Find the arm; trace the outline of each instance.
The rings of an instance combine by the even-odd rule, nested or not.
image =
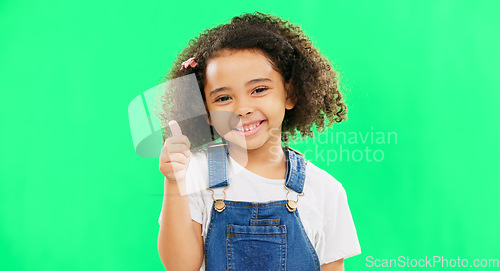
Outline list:
[[[172,137],[166,139],[161,152],[159,169],[164,174],[164,195],[158,240],[158,250],[163,264],[168,271],[174,271],[178,270],[187,271],[198,271],[201,267],[204,255],[203,251],[202,226],[191,219],[188,196],[186,194],[186,172],[189,164],[190,152],[190,143],[188,138],[182,134],[181,130],[177,122],[171,121],[169,125],[172,132]]]
[[[357,255],[361,253],[356,231],[349,208],[345,191],[341,185],[336,188],[339,192],[336,200],[332,201],[335,204],[329,204],[327,205],[325,214],[329,214],[329,219],[324,222],[323,226],[325,233],[325,240],[324,249],[322,252],[324,259],[339,259],[337,260],[323,265],[321,270],[332,271],[344,271],[344,259],[350,257]]]
[[[203,240],[201,234],[202,228],[200,224],[192,220],[190,214],[188,200],[185,191],[185,182],[176,183],[170,182],[165,178],[162,221],[161,221],[158,239],[158,248],[160,257],[163,264],[168,271],[185,270],[199,271],[203,260]]]
[[[342,259],[326,264],[323,264],[321,267],[321,271],[344,271],[344,260]]]

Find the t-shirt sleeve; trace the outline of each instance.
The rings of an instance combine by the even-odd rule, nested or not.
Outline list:
[[[186,191],[188,198],[190,214],[192,219],[193,220],[201,224],[202,224],[202,213],[204,204],[202,198],[203,179],[199,166],[199,162],[196,156],[191,156],[190,163],[186,172]],[[162,210],[157,223],[161,224],[162,216]]]
[[[200,224],[202,224],[202,216],[204,203],[203,202],[202,192],[200,184],[203,180],[201,175],[199,169],[197,170],[192,170],[190,178],[187,178],[187,190],[189,205],[190,212],[192,220],[196,221]]]
[[[326,208],[331,215],[326,214],[324,221],[325,244],[324,255],[322,262],[327,263],[354,256],[361,253],[360,247],[356,231],[348,204],[345,189],[340,185],[340,190],[337,198],[337,202],[336,206],[332,206]]]

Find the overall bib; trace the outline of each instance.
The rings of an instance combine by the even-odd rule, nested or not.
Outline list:
[[[211,212],[210,222],[204,244],[206,271],[276,271],[281,270],[296,271],[306,271],[321,270],[318,256],[303,227],[296,207],[296,201],[286,200],[263,202],[250,202],[218,200],[214,200]],[[208,147],[209,190],[222,187],[228,188],[228,157],[227,146],[223,144],[217,144]],[[302,155],[289,148],[284,148],[287,169],[285,181],[285,189],[291,189],[300,194],[303,190],[305,179],[305,170],[306,162]]]

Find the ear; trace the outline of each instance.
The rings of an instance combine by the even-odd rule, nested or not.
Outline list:
[[[206,104],[206,102],[204,102],[204,105],[206,113],[207,113],[205,119],[210,126],[212,126],[212,122],[211,120],[210,113]]]
[[[212,126],[212,122],[210,116],[210,115],[207,110],[207,115],[205,115],[205,119],[207,123],[211,126]]]
[[[297,101],[297,97],[295,94],[295,92],[291,84],[291,82],[289,82],[285,84],[285,88],[286,98],[285,105],[285,109],[290,110],[294,107]]]

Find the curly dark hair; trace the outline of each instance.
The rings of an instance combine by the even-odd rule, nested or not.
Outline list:
[[[274,69],[282,75],[285,83],[290,83],[290,87],[286,92],[296,98],[296,103],[293,109],[286,111],[282,127],[283,143],[288,144],[288,140],[296,138],[299,131],[302,138],[313,135],[312,128],[315,124],[317,132],[323,132],[325,126],[331,126],[334,122],[338,123],[347,119],[347,108],[339,89],[338,80],[338,74],[327,59],[318,51],[300,27],[273,15],[256,12],[252,14],[246,13],[231,19],[230,23],[225,24],[203,31],[200,35],[189,42],[187,47],[179,54],[170,71],[163,79],[164,82],[193,73],[196,75],[201,94],[205,103],[204,88],[206,81],[205,72],[208,61],[217,56],[220,51],[225,49],[232,50],[248,49],[261,52],[268,58]],[[185,99],[179,98],[175,100],[164,96],[162,112],[158,113],[160,120],[166,121],[169,117],[166,110],[172,111],[174,107],[180,110],[191,107],[189,96]],[[198,66],[180,69],[181,63],[194,56]],[[166,106],[166,101],[170,101],[170,105]],[[192,122],[193,128],[198,125]]]

